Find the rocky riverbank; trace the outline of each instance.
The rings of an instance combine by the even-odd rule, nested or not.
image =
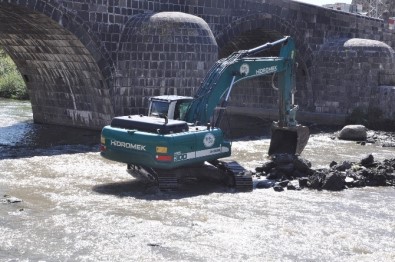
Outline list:
[[[331,161],[326,168],[313,169],[310,161],[299,156],[283,154],[272,155],[270,160],[256,168],[256,176],[258,180],[256,188],[273,188],[277,191],[290,190],[299,190],[305,188],[320,190],[324,190],[337,191],[353,187],[378,186],[395,186],[395,158],[389,159],[382,161],[375,161],[373,154],[368,154],[359,161],[353,162],[345,160],[340,162]],[[352,139],[359,145],[364,146],[369,143],[373,143],[385,147],[395,147],[395,133],[390,132],[366,130],[361,136],[364,139]],[[331,136],[332,139],[343,139],[342,135],[342,131],[334,132]],[[355,133],[352,133],[352,137],[355,137]],[[362,130],[359,126],[357,129]]]
[[[272,156],[272,159],[256,169],[256,175],[258,179],[257,188],[269,188],[273,187],[275,191],[283,191],[284,189],[293,190],[299,190],[305,188],[321,190],[339,191],[351,187],[380,186],[395,186],[395,159],[387,159],[382,162],[376,162],[371,154],[362,159],[358,162],[343,161],[341,164],[334,161],[330,163],[328,168],[312,169],[309,161],[298,156],[284,154]],[[262,181],[258,181],[261,177]]]

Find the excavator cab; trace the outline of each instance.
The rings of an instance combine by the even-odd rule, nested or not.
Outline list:
[[[183,120],[190,104],[193,99],[192,97],[179,96],[173,95],[167,96],[158,96],[150,98],[150,102],[148,116],[164,118],[163,117],[169,118],[167,119]]]

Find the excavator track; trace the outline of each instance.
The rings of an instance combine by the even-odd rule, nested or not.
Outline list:
[[[250,172],[240,165],[238,162],[230,160],[231,161],[217,161],[219,160],[210,162],[211,164],[224,171],[225,174],[231,177],[231,186],[234,186],[237,191],[242,192],[249,192],[253,190],[253,181],[251,172]]]
[[[237,162],[235,161],[221,161],[216,160],[208,162],[215,167],[211,167],[220,171],[217,172],[226,177],[227,182],[226,184],[235,188],[239,192],[249,192],[253,190],[253,182],[252,175],[250,171],[248,171]],[[139,166],[128,166],[129,173],[136,177],[136,176],[131,173],[137,173],[141,177],[145,177],[151,181],[157,183],[159,190],[166,192],[177,191],[179,188],[179,181],[176,170],[172,170],[156,169]],[[181,169],[185,171],[178,173],[187,173],[191,171],[190,169]]]

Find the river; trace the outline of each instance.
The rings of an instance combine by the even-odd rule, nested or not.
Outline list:
[[[184,190],[176,193],[159,193],[152,189],[152,184],[128,176],[124,165],[102,159],[98,152],[99,136],[97,132],[62,127],[33,124],[30,103],[0,99],[0,261],[395,261],[395,189],[391,187],[370,187],[333,192],[308,190],[276,192],[272,189],[256,189],[248,193],[238,193],[214,181],[199,181],[184,185]],[[372,152],[376,160],[395,157],[395,148],[383,148],[373,144],[362,146],[352,142],[332,140],[327,133],[313,134],[303,154],[316,167],[328,165],[331,160],[344,160],[357,161],[367,154]],[[258,139],[240,139],[233,142],[233,158],[246,167],[252,169],[262,163],[269,144],[268,136]],[[15,199],[15,204],[6,200]]]

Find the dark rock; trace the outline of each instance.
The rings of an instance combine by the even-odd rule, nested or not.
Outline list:
[[[364,169],[360,171],[359,170],[357,174],[360,176],[364,177],[366,179],[372,179],[374,177],[375,173],[376,172],[370,169]]]
[[[366,186],[366,182],[363,178],[362,180],[357,180],[353,182],[352,187],[364,187]]]
[[[322,188],[331,191],[339,191],[344,189],[345,187],[345,177],[343,176],[338,172],[330,172],[326,177],[323,183]]]
[[[337,165],[338,163],[335,161],[333,161],[329,164],[330,168],[331,168]]]
[[[374,158],[372,154],[369,154],[369,155],[365,157],[362,160],[361,158],[360,164],[363,166],[367,167],[371,166],[374,162]]]
[[[256,188],[266,189],[269,188],[273,187],[275,183],[273,180],[269,180],[265,179],[266,180],[259,181],[256,186]]]
[[[285,164],[284,164],[277,166],[276,170],[280,172],[284,175],[288,177],[293,175],[294,167],[293,163],[287,163]]]
[[[276,185],[272,188],[277,192],[285,191],[284,190],[284,188],[283,187],[279,185]]]
[[[395,181],[395,173],[390,173],[392,174],[386,174],[386,179],[389,181]]]
[[[365,126],[361,125],[348,125],[344,127],[343,128],[340,132],[338,138],[343,140],[362,141],[366,140],[367,136],[367,130]]]
[[[308,172],[311,168],[312,165],[311,162],[306,159],[302,158],[298,156],[294,158],[293,163],[295,169],[301,172]]]
[[[6,198],[6,202],[8,203],[12,203],[10,204],[14,203],[18,203],[23,202],[22,200],[15,197],[9,196],[7,197]]]
[[[316,171],[313,175],[309,176],[309,180],[308,181],[307,186],[312,189],[321,189],[326,177],[326,174],[322,171]]]
[[[278,186],[279,184],[280,186],[285,187],[289,184],[289,180],[285,180],[278,182]]]
[[[387,166],[391,166],[389,167],[395,168],[395,159],[387,159],[382,162]]]
[[[266,178],[272,180],[276,180],[281,179],[282,175],[282,174],[274,170],[273,170],[268,174],[267,174]]]
[[[342,164],[338,164],[338,165],[332,167],[332,168],[337,170],[340,171],[346,171],[346,170],[351,168],[352,167],[352,163],[348,161],[344,161]]]
[[[376,183],[376,186],[386,186],[387,179],[385,173],[381,172],[379,173],[377,173],[373,178],[373,179]]]
[[[258,172],[263,172],[268,173],[277,165],[272,161],[267,161],[269,162],[265,162],[261,167],[257,167],[256,170]]]
[[[302,172],[301,172],[298,170],[294,170],[293,174],[291,175],[295,178],[299,178],[308,176],[309,174]],[[312,172],[314,172],[313,170]]]
[[[309,181],[308,177],[302,177],[298,179],[299,183],[299,185],[301,188],[308,187],[308,181]]]

